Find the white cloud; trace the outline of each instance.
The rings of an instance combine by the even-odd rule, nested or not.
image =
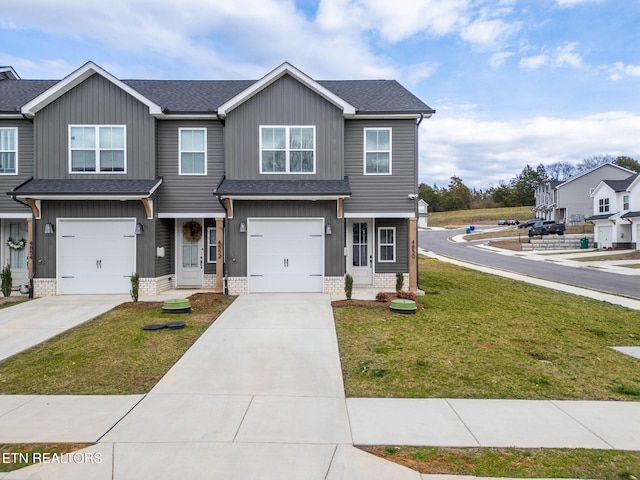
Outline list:
[[[603,0],[555,0],[555,2],[558,7],[565,8],[570,8],[581,5],[585,4],[596,3],[602,3]]]
[[[540,54],[521,58],[519,65],[523,68],[529,70],[535,70],[543,67],[562,68],[560,67],[582,68],[585,66],[581,55],[575,51],[579,44],[576,42],[567,42],[554,48],[549,51],[544,51]]]
[[[502,67],[510,57],[511,57],[515,54],[512,52],[498,52],[491,55],[489,62],[490,66],[495,69]]]
[[[455,114],[456,108],[440,109],[434,117],[422,123],[420,135],[420,181],[432,185],[447,186],[452,175],[459,175],[468,187],[483,188],[509,180],[521,172],[526,165],[548,164],[560,161],[578,162],[592,154],[606,152],[614,156],[623,155],[640,158],[640,147],[636,140],[640,135],[640,115],[624,112],[610,112],[573,119],[548,117],[532,117],[513,122],[487,121],[478,120],[468,106],[463,106],[462,113]]]
[[[626,65],[622,62],[617,62],[612,65],[604,67],[603,68],[608,71],[609,75],[609,79],[614,80],[619,80],[625,77],[629,76],[636,77],[640,77],[640,65]]]

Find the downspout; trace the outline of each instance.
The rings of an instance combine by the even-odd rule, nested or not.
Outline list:
[[[18,203],[24,205],[28,208],[31,213],[32,217],[32,226],[31,251],[27,253],[31,256],[31,262],[33,271],[29,277],[29,286],[28,284],[29,293],[28,294],[29,298],[33,298],[34,294],[33,285],[33,278],[35,275],[35,271],[36,265],[34,256],[35,248],[35,231],[36,219],[33,213],[33,210],[29,204],[18,199],[17,199],[16,195],[11,195],[11,198]],[[31,177],[19,185],[13,188],[12,188],[10,192],[13,192],[34,179]]]
[[[418,176],[419,168],[419,128],[424,118],[424,114],[422,112],[419,119],[416,124],[415,147],[415,169],[416,175],[415,180],[414,191],[417,195],[419,191],[419,174]],[[419,216],[418,208],[419,200],[419,194],[414,201],[414,213],[416,220],[416,243],[417,241],[416,250],[415,263],[416,277],[416,287],[420,290],[419,279],[419,257],[418,253],[419,245],[419,230],[418,226]]]

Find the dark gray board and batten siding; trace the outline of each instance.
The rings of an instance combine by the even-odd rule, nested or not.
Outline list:
[[[376,262],[375,269],[377,273],[393,273],[402,272],[404,273],[408,271],[408,220],[404,219],[375,219],[375,254]],[[378,229],[382,227],[396,227],[396,237],[395,241],[396,249],[396,262],[380,262],[378,254]]]
[[[259,179],[282,180],[300,180],[304,179],[331,180],[343,179],[344,175],[343,165],[344,123],[343,114],[341,110],[290,76],[286,75],[229,113],[225,120],[225,144],[227,163],[226,177],[230,179],[254,180]],[[316,174],[260,174],[260,155],[259,144],[260,127],[269,125],[298,126],[316,126]]]
[[[67,178],[82,179],[115,178],[152,179],[156,178],[155,156],[156,158],[155,121],[146,106],[100,75],[95,74],[41,110],[34,119],[36,164],[34,177],[54,179]],[[126,125],[126,174],[116,173],[94,173],[86,174],[70,173],[69,154],[69,125]]]

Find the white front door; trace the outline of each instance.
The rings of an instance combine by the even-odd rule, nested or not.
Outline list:
[[[130,277],[135,271],[135,262],[136,240],[134,232],[135,228],[135,219],[59,219],[56,231],[58,246],[57,280],[59,294],[118,294],[129,293],[131,286]]]
[[[347,231],[347,241],[349,252],[347,271],[353,278],[355,285],[373,285],[373,224],[372,220],[366,220],[354,219],[349,221]]]
[[[13,220],[7,219],[5,222],[5,260],[4,264],[10,264],[13,282],[13,286],[16,286],[28,284],[27,256],[28,250],[26,243],[27,239],[27,222],[24,220]]]
[[[202,219],[180,219],[176,221],[176,230],[177,240],[176,244],[177,256],[177,287],[201,287],[203,282],[204,250],[204,245],[203,241],[204,233],[204,223]]]

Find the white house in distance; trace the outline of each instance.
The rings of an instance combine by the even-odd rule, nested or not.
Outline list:
[[[429,204],[423,199],[418,200],[418,224],[417,222],[418,227],[426,228],[428,225],[428,208]]]
[[[554,185],[553,181],[549,182],[538,188],[536,195],[536,201],[535,210],[538,217],[550,220],[554,220],[559,223],[580,223],[586,219],[599,213],[597,208],[594,212],[591,195],[597,185],[604,180],[623,180],[636,173],[612,163],[606,163],[592,169],[573,176],[566,180]]]
[[[585,219],[594,224],[594,241],[599,248],[627,249],[640,248],[640,174],[634,174],[622,180],[603,180],[596,186],[591,195],[594,215]]]

